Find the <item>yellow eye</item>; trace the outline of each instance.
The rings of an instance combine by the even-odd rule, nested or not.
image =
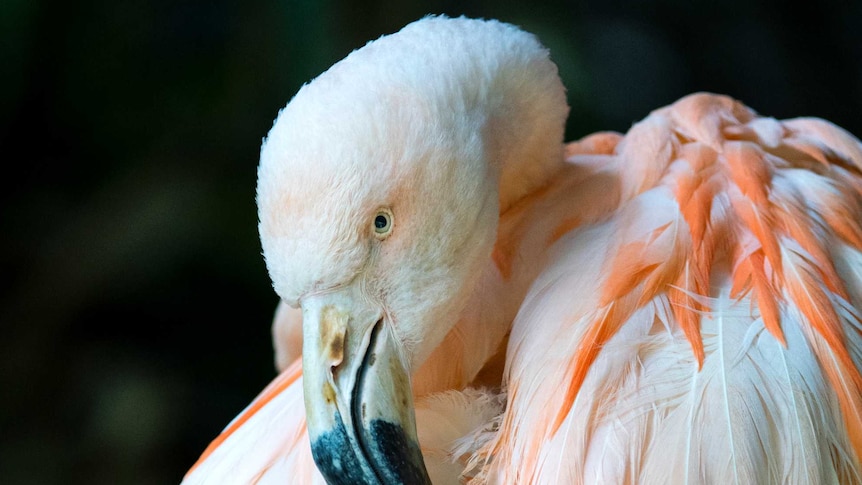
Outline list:
[[[375,216],[373,223],[374,227],[375,234],[379,237],[383,237],[388,235],[392,229],[392,217],[391,213],[387,210],[380,210]]]

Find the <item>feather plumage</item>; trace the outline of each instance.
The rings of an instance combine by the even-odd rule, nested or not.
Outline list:
[[[507,169],[500,175],[500,210],[495,242],[461,313],[438,316],[456,322],[412,377],[420,442],[431,476],[440,483],[862,483],[862,179],[862,144],[850,134],[826,121],[808,118],[781,121],[761,116],[725,95],[694,94],[653,112],[625,135],[601,132],[565,146],[544,147],[544,158],[563,151],[566,161],[549,159],[520,179],[517,159],[531,153],[507,154]],[[282,386],[265,392],[224,434],[185,480],[194,484],[243,464],[237,482],[255,483],[283,471],[310,483],[320,479],[312,465],[301,410],[298,363],[279,377]],[[282,351],[279,355],[296,355],[296,345],[284,340]],[[495,153],[503,153],[503,139],[486,140]],[[519,134],[504,130],[498,135],[506,140]],[[533,147],[538,130],[526,130]],[[485,30],[474,41],[490,42]],[[455,31],[446,28],[440,42]]]
[[[810,170],[807,159],[784,159],[770,153],[800,132],[774,120],[757,118],[730,99],[698,94],[650,115],[666,119],[657,125],[672,127],[671,139],[685,142],[668,156],[673,159],[652,189],[642,191],[600,224],[573,227],[551,250],[560,257],[549,262],[522,305],[511,335],[508,374],[509,396],[501,430],[488,452],[500,459],[490,460],[485,477],[491,482],[586,483],[597,480],[615,483],[826,483],[859,481],[858,440],[860,401],[857,311],[847,302],[849,284],[858,300],[858,247],[855,242],[860,219],[843,217],[858,202],[856,161],[845,160],[837,170]],[[620,150],[613,161],[622,179],[629,176],[625,154]],[[808,132],[809,144],[826,145],[823,141]],[[560,397],[560,381],[569,383],[569,392]],[[847,141],[839,130],[828,139]],[[579,152],[569,160],[576,165],[584,154]],[[817,122],[819,130],[828,130],[829,124]],[[841,153],[855,153],[852,144]]]

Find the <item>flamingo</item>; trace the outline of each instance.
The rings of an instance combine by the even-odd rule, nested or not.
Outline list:
[[[644,483],[861,483],[862,473],[862,143],[842,128],[815,117],[780,120],[763,116],[730,97],[699,92],[653,112],[623,135],[604,131],[565,145],[562,128],[568,115],[564,89],[547,51],[533,35],[499,21],[431,16],[365,45],[302,88],[279,114],[261,149],[257,193],[260,236],[267,269],[281,301],[272,326],[280,375],[212,442],[182,483],[479,484]]]

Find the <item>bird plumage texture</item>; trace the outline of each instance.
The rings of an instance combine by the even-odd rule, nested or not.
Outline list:
[[[781,121],[765,117],[729,97],[699,93],[655,111],[624,134],[601,132],[563,146],[562,124],[568,111],[554,65],[534,37],[499,22],[428,17],[362,48],[305,87],[281,113],[262,150],[258,200],[261,210],[261,232],[268,266],[278,295],[294,306],[321,281],[347,281],[356,274],[395,274],[410,291],[392,298],[395,314],[427,313],[447,325],[431,330],[393,326],[402,338],[412,378],[419,441],[433,483],[739,483],[862,483],[862,144],[848,132],[822,119],[802,118]],[[206,451],[183,483],[324,483],[312,460],[305,426],[298,342],[302,313],[284,307],[273,328],[282,374]],[[378,249],[360,233],[337,230],[381,194],[408,202],[393,206],[395,221],[390,249]],[[398,250],[416,262],[393,266],[366,254]],[[433,252],[437,244],[458,251],[444,257]],[[427,280],[455,278],[452,289]],[[435,240],[394,239],[397,232]],[[406,214],[428,219],[414,226]]]

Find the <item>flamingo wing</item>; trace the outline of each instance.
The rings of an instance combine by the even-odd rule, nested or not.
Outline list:
[[[566,231],[549,250],[549,260],[523,303],[512,330],[507,354],[507,403],[497,436],[473,459],[478,483],[859,483],[862,451],[862,319],[862,144],[828,121],[809,119],[782,121],[762,117],[726,96],[691,95],[652,114],[621,139],[589,138],[568,147],[570,164],[604,174],[604,195],[617,205],[613,211],[578,224],[564,223]],[[600,150],[611,154],[595,169]]]

